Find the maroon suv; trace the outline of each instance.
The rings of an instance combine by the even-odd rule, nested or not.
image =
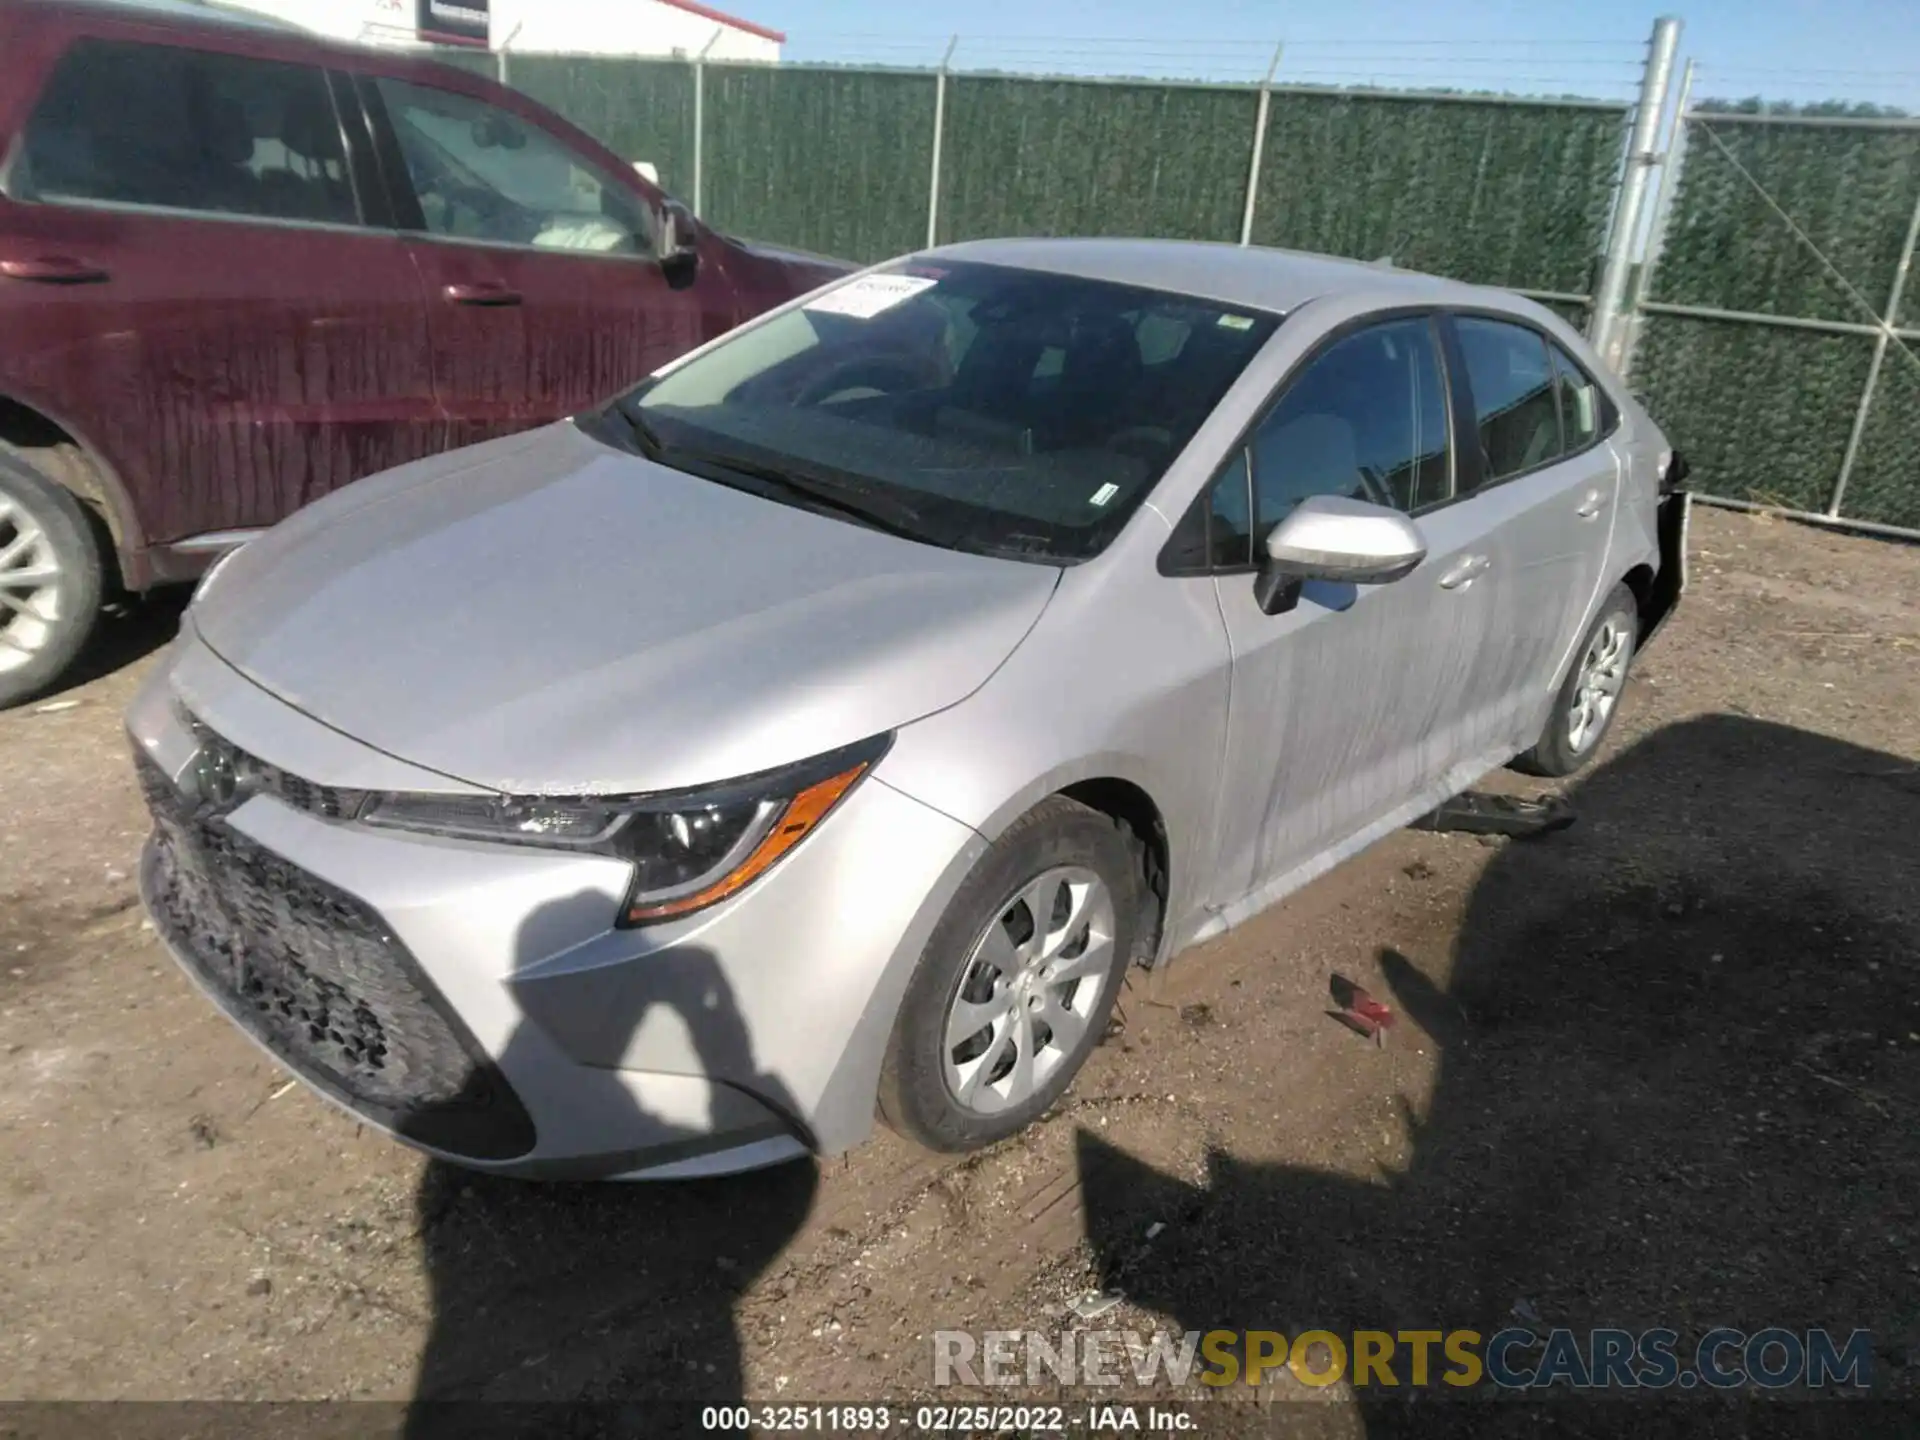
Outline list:
[[[467,73],[414,58],[335,45],[294,30],[180,4],[137,8],[78,0],[0,0],[0,706],[48,686],[79,653],[109,583],[136,591],[193,577],[221,552],[333,488],[408,459],[557,419],[622,389],[689,348],[845,270],[834,261],[750,246],[710,231],[604,147],[528,99]]]

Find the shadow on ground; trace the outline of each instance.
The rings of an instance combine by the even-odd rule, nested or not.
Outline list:
[[[1784,1421],[1797,1433],[1902,1433],[1920,1392],[1920,967],[1920,814],[1913,762],[1776,725],[1724,715],[1671,726],[1611,759],[1572,793],[1581,821],[1571,832],[1503,848],[1472,896],[1445,987],[1446,956],[1381,954],[1402,1024],[1389,1043],[1416,1043],[1416,1026],[1442,1053],[1436,1088],[1423,1114],[1404,1099],[1413,1156],[1406,1171],[1368,1182],[1215,1156],[1204,1187],[1154,1173],[1088,1135],[1080,1140],[1089,1233],[1112,1284],[1178,1329],[1370,1330],[1667,1327],[1680,1333],[1679,1355],[1714,1326],[1872,1331],[1874,1392],[1906,1400],[1903,1416],[1860,1405],[1764,1406],[1714,1404],[1486,1406],[1368,1388],[1347,1422],[1371,1435],[1535,1430],[1613,1434],[1634,1431],[1750,1434]],[[1181,1224],[1149,1246],[1140,1244],[1138,1196]]]
[[[71,667],[47,690],[35,696],[32,703],[45,703],[121,669],[168,645],[177,635],[184,612],[193,595],[191,586],[168,586],[145,595],[111,595],[87,643]]]
[[[499,1178],[436,1162],[425,1168],[415,1201],[433,1310],[405,1428],[408,1439],[518,1435],[666,1435],[695,1430],[699,1405],[723,1405],[743,1398],[742,1356],[732,1314],[738,1298],[786,1247],[810,1211],[818,1184],[818,1165],[808,1158],[740,1178],[660,1183],[540,1182]],[[722,970],[706,950],[683,946],[672,953],[682,999],[673,1001],[699,1052],[702,1073],[754,1078],[748,1089],[791,1114],[781,1082],[758,1071],[750,1038]],[[657,997],[641,997],[630,1010],[599,1017],[623,1038],[636,1034]],[[517,1049],[544,1045],[524,1018],[501,1057],[510,1072]],[[656,1122],[661,1146],[698,1138],[700,1131]],[[484,1079],[473,1079],[452,1106],[490,1090]],[[542,931],[538,911],[522,927],[522,937]],[[649,1119],[635,1104],[631,1119]]]

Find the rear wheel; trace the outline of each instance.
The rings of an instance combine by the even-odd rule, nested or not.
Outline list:
[[[0,708],[20,703],[57,681],[83,649],[100,611],[104,566],[90,522],[79,501],[12,450],[0,449]]]
[[[1572,774],[1591,760],[1611,726],[1633,660],[1638,633],[1638,608],[1632,591],[1622,583],[1612,591],[1576,653],[1576,660],[1556,698],[1542,736],[1531,749],[1513,762],[1514,768],[1533,775],[1560,777]]]
[[[937,1151],[970,1151],[1013,1134],[1041,1115],[1064,1093],[1103,1033],[1134,944],[1142,880],[1137,856],[1123,828],[1108,817],[1063,797],[1051,797],[1012,825],[965,880],[930,940],[907,991],[889,1048],[880,1091],[880,1113],[891,1127]]]

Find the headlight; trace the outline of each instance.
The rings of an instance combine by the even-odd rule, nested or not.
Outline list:
[[[802,763],[702,791],[634,797],[491,797],[390,793],[373,796],[358,818],[365,824],[406,831],[607,855],[631,862],[635,876],[621,917],[624,925],[638,925],[692,913],[740,891],[804,839],[882,756],[892,736],[882,736]]]

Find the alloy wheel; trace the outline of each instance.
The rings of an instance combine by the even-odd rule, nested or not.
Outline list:
[[[943,1067],[947,1087],[958,1105],[977,1114],[993,1114],[1024,1103],[1079,1051],[1113,961],[1115,903],[1108,885],[1091,869],[1069,866],[1047,869],[1009,898],[976,941],[948,1007],[943,1030]]]
[[[1621,616],[1609,615],[1593,634],[1583,658],[1567,724],[1568,745],[1576,755],[1591,746],[1603,732],[1624,686],[1633,639]]]
[[[48,642],[60,618],[61,565],[52,544],[41,526],[19,501],[0,493],[0,674],[26,666]]]

